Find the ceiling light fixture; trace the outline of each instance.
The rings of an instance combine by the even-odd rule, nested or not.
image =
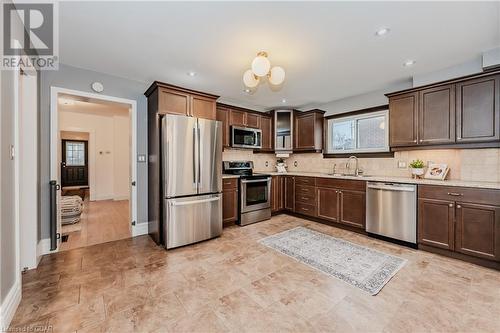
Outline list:
[[[415,64],[417,62],[414,60],[408,60],[404,62],[403,65],[405,67],[409,67]]]
[[[390,29],[385,27],[384,28],[380,28],[380,29],[376,31],[375,35],[377,36],[381,36],[385,35],[390,32]]]
[[[246,70],[243,76],[243,81],[246,87],[251,88],[255,88],[260,82],[260,78],[267,77],[270,84],[277,86],[281,85],[284,81],[285,77],[285,71],[282,67],[278,66],[271,67],[271,64],[269,60],[266,52],[262,51],[257,54],[257,55],[253,60],[251,64],[251,69]]]
[[[193,77],[197,75],[197,73],[193,71],[189,71],[187,74],[188,76]]]
[[[282,100],[282,103],[286,103],[286,99],[284,97]]]
[[[251,91],[251,89],[247,88],[246,87],[243,91],[246,93],[250,93]]]

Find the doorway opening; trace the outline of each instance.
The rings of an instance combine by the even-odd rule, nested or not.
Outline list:
[[[134,101],[67,90],[59,88],[52,88],[52,101],[56,107],[52,111],[52,123],[55,129],[52,133],[53,148],[58,147],[51,154],[52,165],[51,169],[52,179],[56,179],[60,187],[57,208],[57,229],[60,236],[57,250],[62,251],[131,237],[137,235],[133,225],[137,209],[134,183],[136,168],[134,157],[135,149],[136,125],[134,119],[136,105]]]

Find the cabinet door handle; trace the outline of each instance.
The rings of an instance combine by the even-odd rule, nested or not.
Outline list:
[[[451,196],[461,196],[464,194],[461,193],[451,192],[446,193]]]
[[[449,205],[450,209],[451,208],[454,206],[451,202]]]
[[[307,198],[305,197],[300,198],[303,200],[307,200]]]
[[[309,209],[307,208],[302,207],[301,209],[305,211],[309,211]]]

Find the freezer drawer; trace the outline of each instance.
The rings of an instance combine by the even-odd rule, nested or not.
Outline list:
[[[408,184],[398,184],[369,182],[367,185],[366,210],[366,231],[370,233],[384,236],[414,244],[416,244],[416,234],[417,230],[416,221],[417,190],[416,185]]]
[[[222,232],[222,194],[214,194],[212,195],[194,196],[181,198],[167,199],[164,200],[164,222],[166,225],[163,229],[166,242],[166,248],[169,249],[201,241],[219,236]]]

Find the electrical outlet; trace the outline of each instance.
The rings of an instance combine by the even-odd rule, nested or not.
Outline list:
[[[137,161],[142,163],[145,162],[146,162],[146,155],[142,154],[139,154],[137,157]]]
[[[407,168],[407,162],[405,161],[398,161],[398,168],[404,169]]]

